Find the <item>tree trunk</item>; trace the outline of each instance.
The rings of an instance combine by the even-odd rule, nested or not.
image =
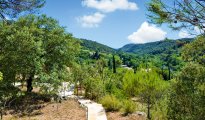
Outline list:
[[[115,62],[115,56],[113,54],[113,73],[116,73],[116,62],[115,64],[116,60]]]
[[[32,84],[33,79],[33,75],[32,74],[29,78],[28,80],[27,78],[27,92],[32,92],[33,89]]]
[[[81,96],[83,96],[82,89],[82,84],[80,82],[80,92]]]
[[[148,104],[147,108],[148,110],[148,115],[147,116],[149,120],[151,120],[150,105],[150,97],[149,95],[147,103]]]
[[[134,69],[134,73],[135,75],[137,71],[137,67],[135,65]]]
[[[171,70],[170,66],[168,66],[168,70],[169,74],[168,72],[169,76],[168,74],[168,80],[171,80]]]
[[[77,88],[76,86],[77,90],[77,97],[79,94],[78,88],[79,89],[78,83],[76,84]]]
[[[113,69],[112,68],[111,60],[109,58],[108,65],[109,70]]]

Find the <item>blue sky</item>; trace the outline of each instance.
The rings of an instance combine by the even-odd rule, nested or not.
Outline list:
[[[109,46],[115,48],[119,48],[129,43],[144,43],[149,42],[158,41],[165,38],[165,37],[169,38],[174,39],[181,37],[186,37],[186,33],[181,33],[179,36],[179,32],[175,32],[166,27],[166,25],[161,26],[157,26],[147,23],[148,20],[146,16],[147,11],[145,5],[149,0],[83,0],[58,0],[60,1],[54,0],[47,0],[47,2],[43,9],[41,9],[41,13],[45,14],[58,20],[61,26],[65,26],[67,31],[73,34],[73,36],[79,38],[83,38],[95,41]]]

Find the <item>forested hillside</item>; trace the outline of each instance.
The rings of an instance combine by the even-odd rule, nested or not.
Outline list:
[[[96,51],[106,53],[114,53],[116,50],[112,48],[105,45],[99,43],[95,41],[83,39],[80,39],[81,43],[81,45],[83,48],[83,49],[92,51]]]
[[[185,38],[181,39],[175,40],[170,40],[166,39],[161,41],[154,42],[142,44],[128,44],[118,49],[117,50],[108,46],[102,44],[95,41],[83,39],[79,39],[81,40],[81,45],[84,50],[94,51],[103,52],[101,53],[106,53],[123,52],[130,53],[138,55],[150,54],[151,55],[158,55],[170,50],[178,52],[182,46],[183,47],[186,44],[192,42],[193,40],[193,38]]]
[[[128,44],[119,49],[121,51],[130,53],[134,53],[139,55],[148,54],[157,55],[155,54],[160,54],[170,49],[175,50],[177,50],[186,44],[191,42],[192,40],[193,42],[193,39],[187,38],[187,39],[171,40],[166,40],[154,42],[142,44]]]

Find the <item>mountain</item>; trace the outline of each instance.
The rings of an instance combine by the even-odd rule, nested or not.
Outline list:
[[[95,51],[105,53],[114,53],[116,50],[108,46],[102,44],[95,41],[83,39],[80,39],[81,43],[81,47],[82,46],[84,50]]]
[[[180,48],[184,45],[191,42],[192,41],[194,40],[191,38],[183,38],[185,39],[173,40],[166,40],[154,42],[142,44],[128,44],[117,50],[130,53],[134,53],[139,55],[146,54],[154,54],[152,55],[160,54],[170,49],[178,51],[177,50]]]
[[[168,39],[160,41],[153,42],[142,44],[128,44],[124,46],[121,48],[117,49],[117,50],[110,47],[102,44],[95,41],[84,39],[80,39],[81,43],[81,47],[82,46],[84,50],[87,50],[95,52],[108,53],[122,52],[138,54],[138,55],[149,54],[156,55],[166,52],[164,51],[172,50],[179,51],[180,48],[186,44],[191,42],[192,40],[193,42],[193,38],[182,38],[184,39],[174,40],[168,40]]]

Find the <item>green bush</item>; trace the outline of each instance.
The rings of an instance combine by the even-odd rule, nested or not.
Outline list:
[[[101,105],[102,104],[106,111],[119,111],[121,107],[120,102],[115,96],[111,95],[107,95],[103,97],[100,101]]]
[[[122,109],[125,115],[128,115],[130,113],[134,113],[136,110],[136,105],[133,101],[129,100],[125,100],[123,103]]]

